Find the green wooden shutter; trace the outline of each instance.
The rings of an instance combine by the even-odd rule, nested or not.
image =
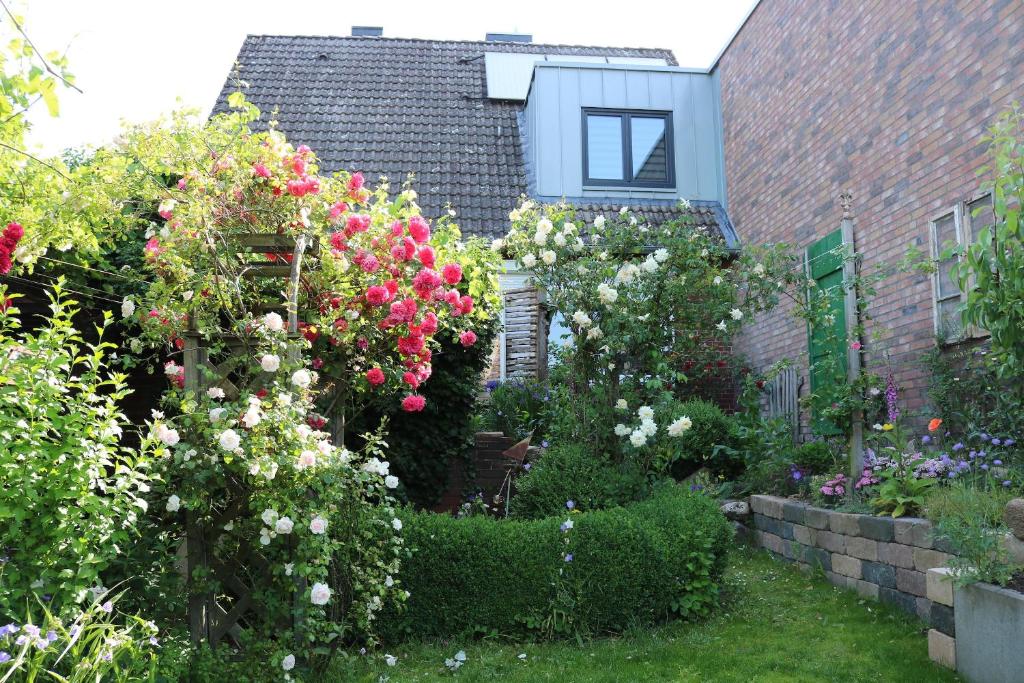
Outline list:
[[[843,281],[844,250],[841,230],[836,230],[810,246],[806,252],[808,274],[815,284],[809,293],[810,298],[827,297],[831,318],[831,323],[822,323],[808,329],[809,370],[811,391],[827,399],[837,393],[837,389],[847,382],[847,356],[846,345],[847,327]],[[820,415],[811,414],[812,432],[821,435],[841,434],[842,430],[833,422]]]

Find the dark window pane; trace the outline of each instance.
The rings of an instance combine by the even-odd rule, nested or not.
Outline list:
[[[668,181],[668,155],[666,129],[666,120],[660,117],[656,118],[650,118],[633,116],[631,120],[631,142],[633,179],[639,181],[657,182],[662,183]]]
[[[623,153],[622,122],[620,116],[598,115],[587,115],[587,174],[589,178],[604,180],[623,180]]]
[[[988,194],[967,204],[967,213],[971,228],[971,238],[976,241],[980,232],[986,228],[991,228],[994,223],[994,218],[991,195]]]

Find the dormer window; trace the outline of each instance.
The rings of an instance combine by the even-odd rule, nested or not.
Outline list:
[[[653,188],[674,187],[673,145],[671,112],[587,108],[583,110],[583,166],[584,186],[594,186]]]

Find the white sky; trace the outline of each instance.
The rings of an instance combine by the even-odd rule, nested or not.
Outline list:
[[[401,0],[349,2],[322,0],[4,0],[25,18],[29,36],[42,51],[67,49],[72,73],[84,94],[61,90],[61,118],[50,120],[41,104],[31,117],[34,127],[29,142],[46,152],[55,153],[68,146],[105,143],[117,133],[121,120],[148,121],[183,104],[208,112],[230,70],[245,34],[290,34],[349,35],[351,25],[384,26],[384,36],[398,37],[481,40],[486,32],[532,32],[535,42],[608,46],[672,48],[681,66],[708,67],[757,0],[633,0],[623,3],[550,0],[492,0],[433,2]]]

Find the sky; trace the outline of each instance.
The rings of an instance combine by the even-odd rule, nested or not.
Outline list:
[[[51,119],[40,104],[31,114],[30,145],[44,153],[57,153],[66,147],[103,144],[117,135],[122,119],[132,122],[148,121],[181,106],[194,107],[208,114],[246,34],[279,34],[348,35],[352,25],[382,26],[386,37],[481,40],[488,31],[532,33],[534,42],[608,46],[672,48],[681,66],[708,68],[749,12],[756,0],[637,0],[626,3],[602,3],[559,0],[469,1],[432,2],[402,0],[351,2],[319,0],[3,0],[25,19],[26,31],[40,50],[67,52],[71,70],[84,94],[62,90],[60,118]]]

